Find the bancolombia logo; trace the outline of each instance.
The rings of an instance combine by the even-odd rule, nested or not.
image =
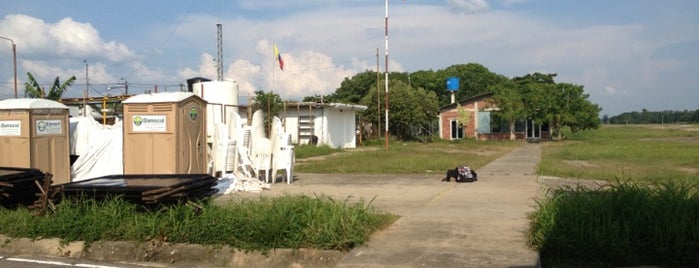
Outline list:
[[[37,134],[42,135],[62,134],[62,124],[61,120],[37,120],[36,123]]]
[[[189,117],[191,121],[196,121],[198,117],[198,111],[197,106],[191,106],[189,110]]]
[[[135,116],[134,119],[134,125],[137,126],[141,126],[143,119],[139,116]]]
[[[135,131],[158,132],[162,132],[166,131],[166,115],[134,115],[133,118],[133,130]]]

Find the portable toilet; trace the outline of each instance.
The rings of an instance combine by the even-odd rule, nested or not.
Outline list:
[[[68,115],[69,111],[68,107],[55,101],[44,99],[9,99],[0,101],[0,166],[10,167],[33,168],[52,174],[53,184],[70,183],[70,156],[69,145],[70,139]]]
[[[208,173],[206,135],[206,102],[201,98],[190,92],[166,92],[151,94],[140,94],[123,101],[123,133],[123,162],[124,174],[203,174]]]

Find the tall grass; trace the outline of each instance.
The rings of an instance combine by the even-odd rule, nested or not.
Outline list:
[[[33,216],[27,209],[10,210],[0,209],[0,233],[13,237],[53,237],[68,241],[82,241],[91,242],[99,240],[116,241],[141,241],[152,240],[209,245],[226,245],[247,250],[264,250],[274,248],[307,248],[347,250],[364,243],[370,234],[391,224],[397,216],[375,210],[370,204],[361,200],[357,202],[342,202],[323,196],[312,197],[287,195],[273,198],[243,199],[221,206],[206,202],[196,206],[176,205],[156,209],[140,207],[117,198],[97,201],[91,199],[65,200],[58,205],[55,212],[44,216]]]
[[[610,184],[599,190],[592,190],[585,188],[569,188],[552,191],[548,196],[537,201],[538,210],[530,215],[530,227],[528,238],[531,247],[540,252],[543,265],[547,267],[571,265],[576,266],[607,266],[642,265],[699,266],[699,184],[673,183],[668,182],[646,186],[628,182]]]

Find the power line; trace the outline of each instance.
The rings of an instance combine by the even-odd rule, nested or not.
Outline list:
[[[168,35],[163,41],[158,48],[151,53],[146,59],[146,60],[140,63],[141,66],[145,66],[157,53],[154,51],[161,51],[164,46],[169,42],[171,38],[174,34],[180,27],[184,21],[189,16],[192,9],[196,1],[197,0],[192,0],[185,14],[182,18]],[[135,70],[123,77],[127,79],[136,72],[138,71],[136,70]]]

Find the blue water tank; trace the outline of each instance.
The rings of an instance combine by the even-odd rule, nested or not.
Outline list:
[[[457,77],[449,77],[451,78],[447,78],[446,82],[447,86],[446,86],[448,91],[458,91],[459,87],[459,78]]]

